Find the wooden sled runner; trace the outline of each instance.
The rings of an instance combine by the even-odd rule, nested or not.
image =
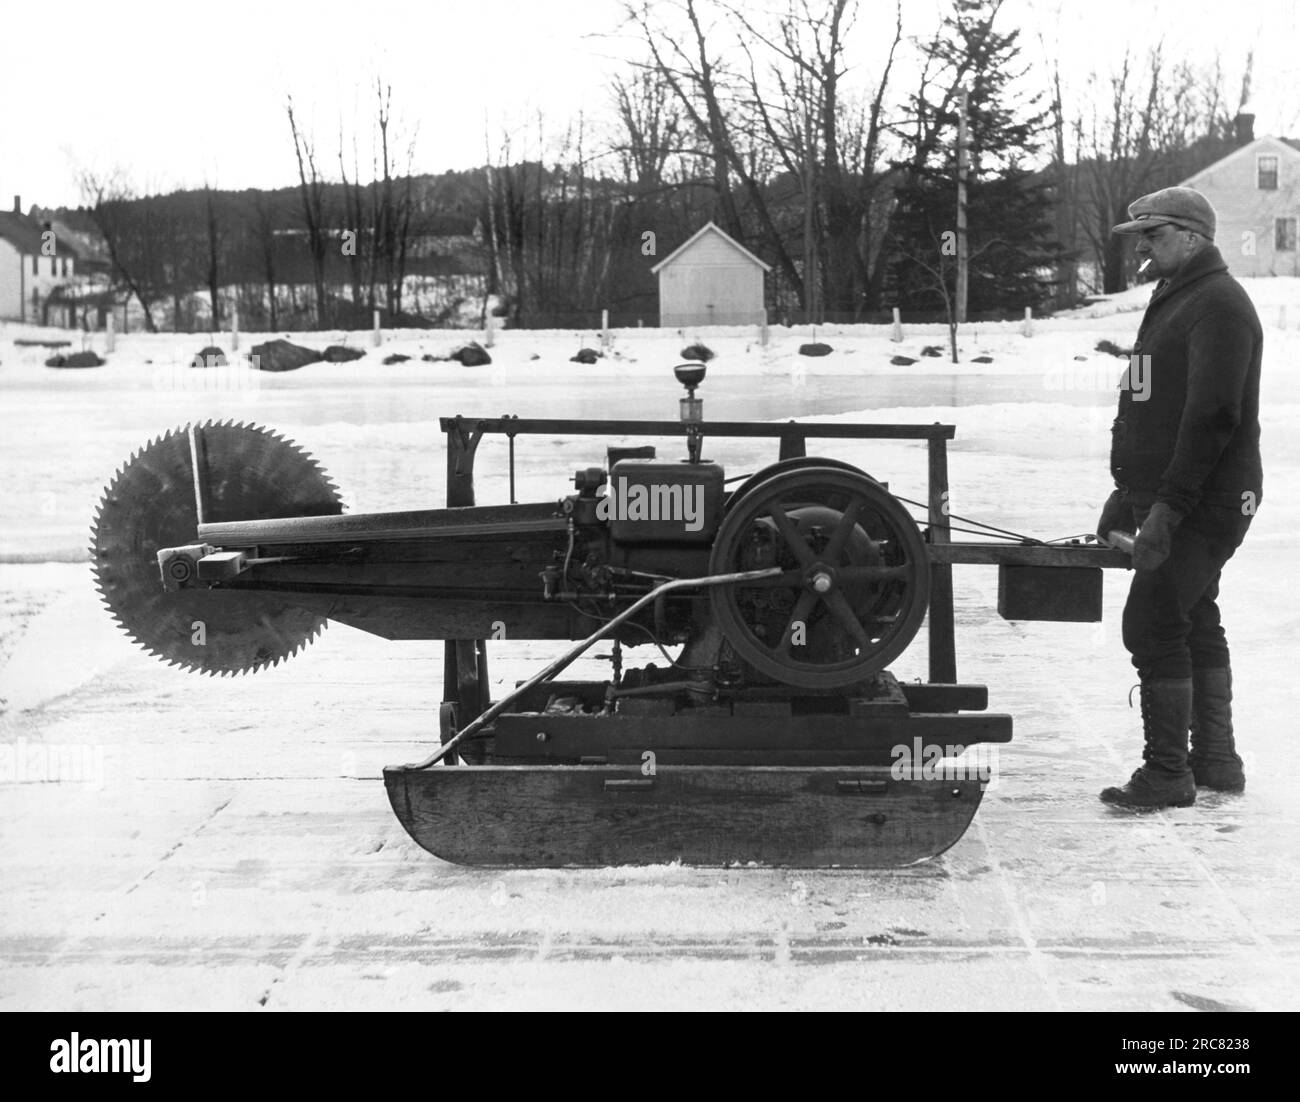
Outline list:
[[[961,838],[978,808],[989,773],[969,756],[924,761],[923,746],[960,754],[977,744],[1010,741],[1010,715],[920,711],[913,708],[984,708],[988,693],[979,685],[902,685],[882,672],[842,699],[789,696],[785,699],[737,699],[728,706],[677,707],[663,694],[623,699],[624,710],[601,710],[605,684],[548,681],[526,692],[481,731],[480,765],[420,765],[385,768],[385,783],[394,812],[413,839],[434,855],[461,865],[531,867],[606,866],[680,862],[687,864],[881,868],[908,864],[942,853]],[[444,741],[456,736],[455,710],[443,707]]]
[[[904,865],[939,854],[961,839],[980,803],[983,784],[977,780],[893,780],[889,769],[779,766],[663,766],[650,778],[631,767],[591,766],[475,766],[385,769],[384,778],[394,811],[411,837],[433,855],[454,863],[481,866],[553,867],[639,865],[672,862],[710,866],[740,865],[877,868]]]

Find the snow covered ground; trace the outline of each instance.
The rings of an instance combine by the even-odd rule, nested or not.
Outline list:
[[[239,365],[196,372],[187,366],[203,338],[128,334],[101,370],[47,370],[32,327],[0,326],[0,765],[28,762],[0,779],[0,1009],[166,1007],[437,1007],[1286,1008],[1300,1007],[1300,804],[1287,771],[1296,702],[1292,667],[1300,604],[1290,578],[1300,518],[1293,490],[1300,472],[1300,280],[1251,282],[1267,332],[1263,390],[1264,504],[1244,546],[1226,570],[1221,604],[1235,654],[1238,732],[1251,781],[1244,797],[1202,796],[1194,807],[1135,819],[1106,810],[1095,793],[1136,766],[1140,723],[1125,698],[1133,679],[1118,633],[1126,577],[1108,571],[1102,625],[1008,623],[996,616],[996,571],[973,566],[956,569],[959,678],[990,685],[990,708],[1016,716],[1015,742],[1000,749],[997,777],[965,839],[933,863],[888,873],[703,870],[675,867],[583,872],[478,872],[439,863],[413,845],[390,814],[378,771],[423,756],[434,734],[441,644],[393,644],[335,626],[301,657],[255,678],[213,681],[165,667],[132,648],[98,607],[85,560],[86,533],[101,489],[118,465],[151,436],[196,418],[234,418],[272,426],[311,450],[342,487],[352,512],[441,505],[445,461],[435,419],[452,414],[673,419],[680,390],[669,372],[683,346],[698,337],[719,353],[701,390],[708,419],[951,422],[952,511],[1049,539],[1088,531],[1109,488],[1105,459],[1121,361],[1093,350],[1099,339],[1131,343],[1147,291],[1140,288],[1064,319],[966,328],[958,365],[919,354],[946,341],[942,327],[908,328],[900,345],[881,327],[819,327],[834,353],[818,360],[796,355],[812,331],[772,329],[765,348],[755,330],[618,331],[606,359],[589,368],[568,360],[594,333],[499,332],[488,368],[418,361],[477,334],[398,332],[370,351],[368,333],[294,338],[319,347],[345,339],[369,351],[363,360],[270,376]],[[566,492],[573,469],[600,462],[605,441],[534,438],[518,442],[518,499],[551,500]],[[906,498],[923,496],[923,446],[844,441],[817,450],[861,465]],[[541,644],[496,643],[490,652],[497,693],[554,652]],[[705,450],[737,475],[775,460],[775,442],[714,440]],[[479,449],[479,502],[507,500],[504,442]],[[921,640],[893,666],[900,678],[924,674]],[[388,367],[378,361],[392,351],[416,357]]]

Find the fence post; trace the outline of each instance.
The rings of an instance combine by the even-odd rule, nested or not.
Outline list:
[[[608,349],[609,345],[609,313],[608,309],[602,309],[601,316],[601,329],[600,340],[602,349]]]
[[[238,306],[237,302],[232,302],[231,311],[231,344],[232,352],[237,352],[239,348],[239,321]]]
[[[495,317],[490,311],[485,315],[484,322],[484,347],[489,348],[494,347],[495,327]]]
[[[892,309],[893,321],[893,328],[891,338],[892,342],[900,342],[904,339],[902,330],[900,308],[896,306]]]
[[[1026,337],[1032,337],[1032,307],[1026,306],[1024,312],[1023,335]]]
[[[373,347],[379,348],[382,344],[381,321],[380,309],[373,309],[373,332],[372,341]]]
[[[110,308],[106,316],[106,352],[110,354],[114,352],[115,348],[115,330],[116,324],[114,311]]]
[[[769,327],[765,320],[759,327],[759,331],[760,344],[762,348],[767,348],[769,341]]]

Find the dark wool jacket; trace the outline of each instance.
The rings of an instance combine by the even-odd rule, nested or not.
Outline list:
[[[1145,364],[1132,364],[1120,384],[1119,410],[1112,429],[1111,471],[1116,483],[1137,505],[1163,501],[1185,515],[1199,503],[1252,508],[1263,498],[1258,409],[1263,332],[1253,305],[1241,285],[1230,276],[1219,250],[1210,245],[1189,259],[1172,278],[1157,285],[1146,310],[1133,351],[1134,357],[1151,357]]]

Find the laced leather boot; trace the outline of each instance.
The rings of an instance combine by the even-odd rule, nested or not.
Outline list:
[[[1197,785],[1221,791],[1240,792],[1245,789],[1245,777],[1242,759],[1236,754],[1231,712],[1232,690],[1231,670],[1225,667],[1193,669],[1193,708],[1189,762]]]
[[[1193,696],[1193,679],[1144,679],[1140,683],[1141,710],[1144,732],[1143,764],[1123,787],[1108,787],[1099,794],[1102,801],[1119,806],[1138,809],[1191,806],[1196,796],[1195,780],[1188,762],[1188,732],[1191,720]]]

